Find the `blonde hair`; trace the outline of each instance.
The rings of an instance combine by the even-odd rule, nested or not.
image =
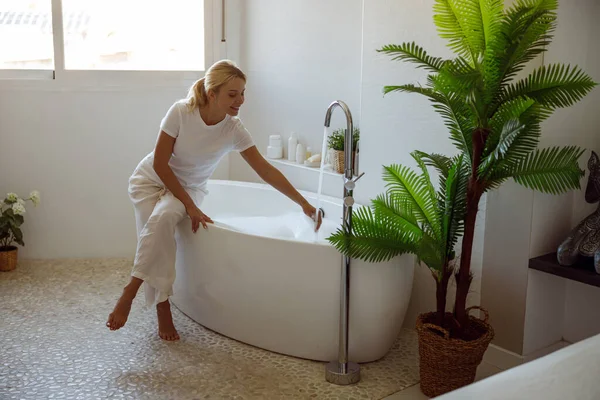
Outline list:
[[[208,104],[208,91],[211,90],[217,94],[222,86],[235,78],[239,78],[246,81],[246,76],[237,66],[233,61],[227,60],[220,60],[211,66],[206,72],[205,76],[194,83],[194,84],[190,89],[187,98],[187,105],[189,110],[192,111],[199,107],[202,108]]]

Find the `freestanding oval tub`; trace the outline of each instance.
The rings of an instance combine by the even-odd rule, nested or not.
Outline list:
[[[177,251],[173,304],[191,318],[203,326],[233,339],[271,351],[310,360],[328,361],[337,360],[338,349],[340,306],[340,286],[342,255],[325,240],[341,224],[342,208],[340,199],[322,196],[320,202],[327,215],[316,238],[312,227],[312,221],[303,215],[296,204],[268,185],[242,182],[211,180],[208,187],[209,192],[200,208],[216,222],[207,230],[199,229],[196,235],[192,233],[190,219],[185,219],[176,229]],[[349,360],[364,363],[380,359],[389,351],[401,329],[411,293],[414,269],[414,257],[405,254],[388,262],[372,264],[352,259],[350,269]],[[317,196],[313,193],[301,192],[313,205],[317,206]]]

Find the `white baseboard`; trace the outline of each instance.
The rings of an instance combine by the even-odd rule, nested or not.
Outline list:
[[[507,370],[522,364],[524,363],[524,356],[518,354],[492,344],[490,344],[485,354],[484,353],[483,361],[496,367],[502,370]]]
[[[549,346],[526,355],[521,355],[507,350],[498,346],[491,344],[484,355],[483,361],[496,367],[502,370],[507,370],[542,357],[568,346],[572,343],[564,341],[559,341]]]
[[[528,362],[545,356],[549,354],[559,350],[572,344],[566,341],[562,340],[551,345],[536,351],[528,354],[524,356],[524,362]]]

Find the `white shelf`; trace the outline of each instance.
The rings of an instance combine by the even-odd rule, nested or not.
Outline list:
[[[265,156],[266,160],[273,164],[279,164],[312,171],[318,173],[320,172],[320,168],[316,167],[309,167],[305,165],[290,161],[286,159],[270,159]],[[342,177],[343,175],[332,170],[331,167],[326,164],[324,170],[324,174],[335,176],[339,176]]]

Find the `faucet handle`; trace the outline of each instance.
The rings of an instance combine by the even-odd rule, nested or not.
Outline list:
[[[345,198],[344,196],[343,203],[348,207],[350,207],[354,205],[354,198],[351,196],[346,196]]]
[[[365,174],[364,172],[359,175],[359,176],[352,180],[348,180],[344,185],[344,187],[348,190],[354,190],[356,185],[356,181],[357,181]]]
[[[362,172],[361,174],[356,177],[353,181],[354,183],[360,179],[365,173],[366,172]]]

